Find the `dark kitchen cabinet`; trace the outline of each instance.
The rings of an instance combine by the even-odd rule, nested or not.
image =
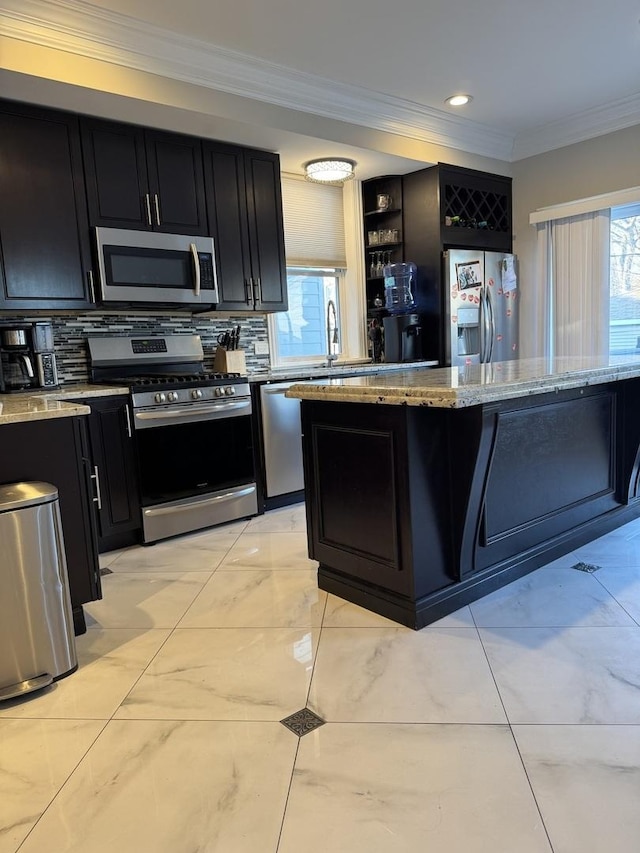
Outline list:
[[[140,507],[137,472],[128,396],[120,395],[80,400],[92,408],[88,420],[92,476],[95,481],[98,540],[98,551],[102,553],[139,542],[141,526]]]
[[[203,146],[206,193],[208,213],[216,248],[216,252],[220,298],[217,307],[222,310],[286,311],[288,307],[279,157],[275,154],[213,143],[205,142]]]
[[[0,425],[0,482],[4,484],[25,481],[42,481],[50,483],[58,489],[70,592],[76,633],[83,633],[86,628],[82,607],[84,603],[101,598],[101,590],[95,522],[92,507],[93,488],[91,482],[91,467],[86,417],[66,417],[52,419]]]
[[[512,252],[511,178],[442,164],[435,166],[403,176],[404,259],[417,265],[417,282],[414,295],[423,323],[423,341],[425,345],[425,357],[445,363],[446,355],[443,331],[443,250],[458,248]]]
[[[90,285],[91,259],[78,119],[67,113],[36,108],[10,102],[0,102],[0,310],[61,309],[89,308],[93,296]]]
[[[196,138],[105,121],[83,118],[81,124],[90,225],[198,235],[208,235],[204,189],[201,141]]]
[[[406,228],[411,228],[411,237],[420,230],[423,235],[429,234],[436,239],[440,248],[476,248],[488,251],[512,252],[512,205],[511,178],[504,176],[443,164],[438,165],[403,176],[403,192],[405,223],[405,238],[409,238]],[[407,243],[405,239],[405,253],[409,259]]]

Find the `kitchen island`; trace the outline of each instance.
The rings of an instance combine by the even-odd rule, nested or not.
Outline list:
[[[291,387],[287,395],[301,399],[309,553],[319,564],[319,587],[415,629],[428,624],[640,515],[640,360],[587,358],[535,359],[454,368],[401,371],[379,375],[301,383]]]

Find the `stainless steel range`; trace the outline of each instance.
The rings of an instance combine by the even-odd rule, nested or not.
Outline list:
[[[234,374],[207,373],[204,369],[204,356],[200,337],[195,335],[146,336],[88,338],[92,382],[127,385],[130,390],[142,509],[143,539],[147,543],[240,518],[256,515],[258,510],[252,437],[250,388],[246,377]]]

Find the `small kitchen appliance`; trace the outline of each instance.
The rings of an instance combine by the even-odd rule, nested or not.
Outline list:
[[[142,510],[143,540],[147,543],[240,518],[256,515],[258,511],[252,432],[252,403],[247,378],[239,374],[206,372],[201,338],[196,335],[168,335],[145,337],[91,337],[88,341],[92,381],[129,387],[128,425],[135,443]]]
[[[218,293],[214,244],[213,238],[207,237],[97,227],[94,232],[99,274],[100,299],[106,303],[132,304],[145,303],[174,305],[189,309],[205,310],[218,302]]]
[[[422,339],[423,331],[420,315],[414,313],[406,314],[393,314],[383,318],[385,361],[391,363],[409,362],[423,359],[423,343]]]
[[[35,389],[54,388],[58,386],[58,379],[53,339],[53,329],[50,323],[42,322],[20,324],[0,325],[0,393],[7,393]]]

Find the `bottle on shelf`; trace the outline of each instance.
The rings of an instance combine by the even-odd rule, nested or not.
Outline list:
[[[385,265],[383,270],[385,291],[385,307],[391,313],[404,313],[416,307],[413,293],[417,278],[417,269],[416,264],[410,262]]]

